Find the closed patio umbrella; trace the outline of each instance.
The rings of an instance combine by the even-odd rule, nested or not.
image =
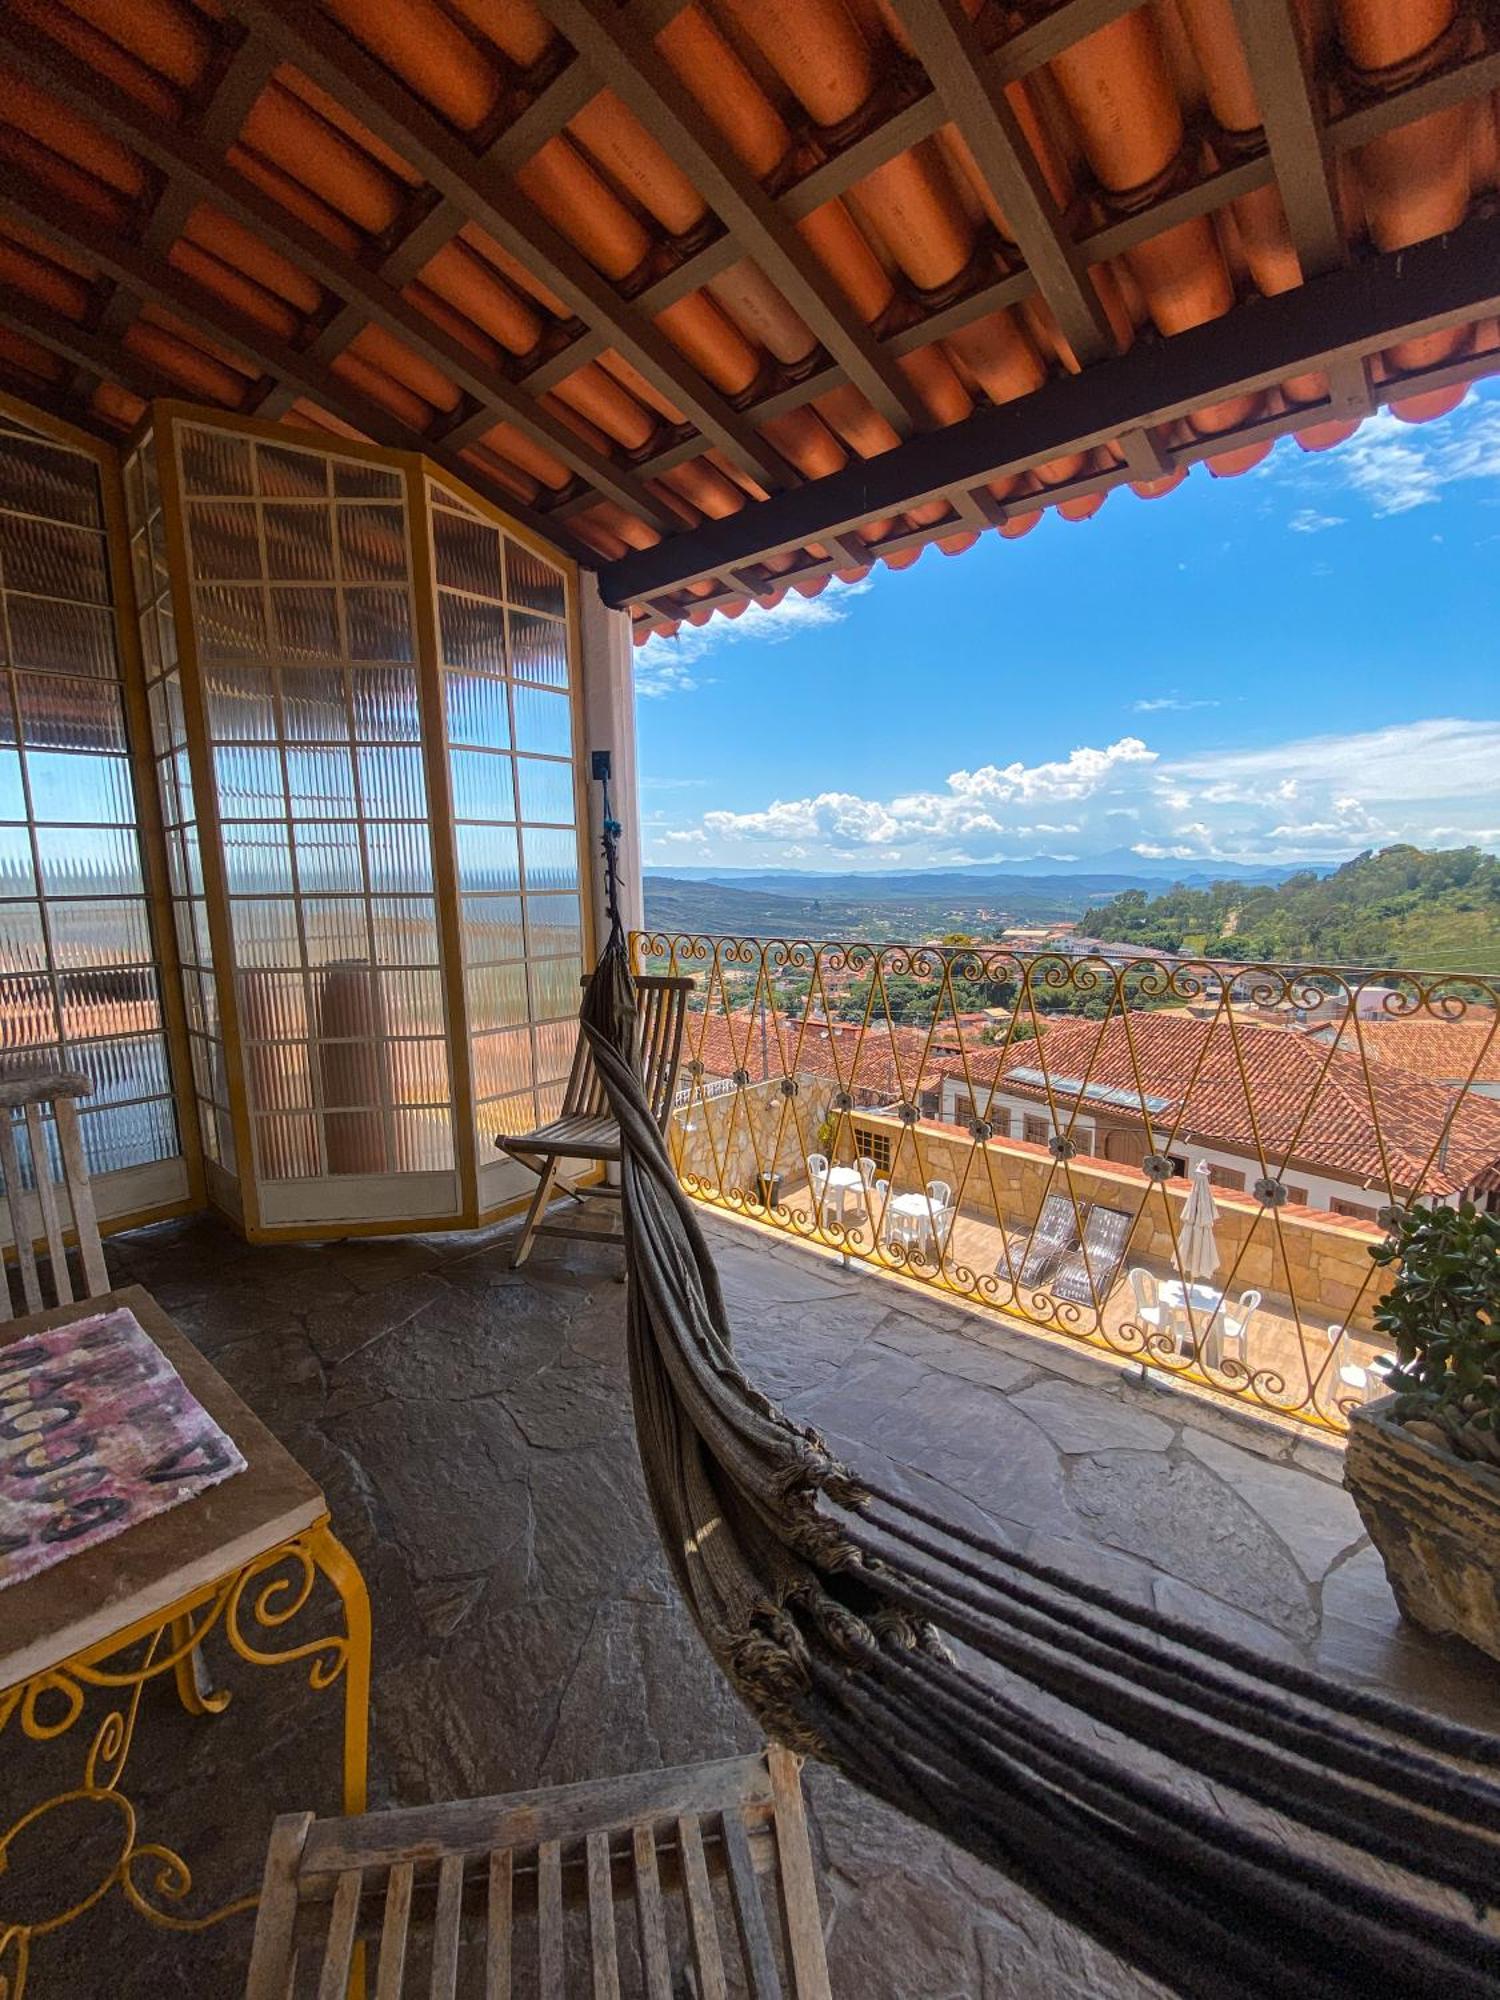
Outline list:
[[[1179,1241],[1179,1252],[1183,1276],[1188,1282],[1212,1280],[1218,1269],[1220,1255],[1215,1236],[1217,1213],[1207,1164],[1201,1162],[1194,1171],[1193,1185],[1183,1212]]]

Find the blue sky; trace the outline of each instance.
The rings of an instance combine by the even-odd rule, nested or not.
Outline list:
[[[989,535],[956,560],[930,550],[906,573],[875,569],[865,584],[653,642],[636,655],[642,812],[647,863],[879,870],[1126,851],[1186,860],[1333,860],[1394,840],[1500,849],[1500,385],[1489,384],[1442,422],[1411,428],[1382,413],[1337,451],[1312,456],[1287,439],[1253,475],[1218,481],[1199,466],[1176,493],[1149,503],[1117,490],[1092,522],[1068,525],[1052,514],[1019,543]]]

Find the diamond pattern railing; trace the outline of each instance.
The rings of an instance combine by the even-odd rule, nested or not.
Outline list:
[[[1165,1372],[1263,1411],[1340,1430],[1351,1407],[1380,1393],[1390,1356],[1371,1319],[1389,1275],[1370,1259],[1397,1209],[1418,1201],[1500,1204],[1500,978],[1147,957],[1022,953],[988,945],[829,943],[638,932],[632,941],[638,967],[696,978],[669,1141],[683,1188],[704,1202]]]

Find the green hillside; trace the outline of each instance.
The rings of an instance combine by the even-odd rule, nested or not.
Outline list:
[[[1154,898],[1132,890],[1086,912],[1084,932],[1104,939],[1243,960],[1275,960],[1437,971],[1500,972],[1500,860],[1476,848],[1428,852],[1409,845],[1358,856],[1325,878],[1302,873],[1272,887],[1226,882],[1199,889],[1175,887]]]

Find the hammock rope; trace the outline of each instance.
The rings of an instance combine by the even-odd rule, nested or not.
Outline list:
[[[770,1736],[828,1763],[862,1788],[997,1867],[1109,1949],[1189,2000],[1290,1993],[1302,2000],[1368,2000],[1369,1994],[1500,2000],[1500,1937],[1488,1917],[1500,1870],[1500,1739],[1252,1650],[1038,1562],[842,1465],[815,1431],[783,1414],[740,1370],[712,1255],[640,1089],[633,1056],[634,1004],[607,822],[605,844],[612,934],[582,1003],[581,1023],[621,1132],[629,1364],[641,1467],[675,1581],[713,1658]]]

